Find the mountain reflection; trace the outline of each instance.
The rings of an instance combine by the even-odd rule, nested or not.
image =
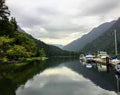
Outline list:
[[[33,79],[27,81],[25,85],[20,86],[16,91],[16,95],[117,95],[114,91],[110,91],[106,90],[95,84],[90,80],[89,79],[84,77],[83,75],[78,73],[67,67],[63,64],[53,68],[49,68],[40,73],[33,77]]]

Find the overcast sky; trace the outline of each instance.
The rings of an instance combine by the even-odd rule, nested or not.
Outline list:
[[[6,4],[8,5],[12,15],[13,16],[15,17],[17,21],[21,28],[25,30],[26,32],[30,34],[36,38],[41,40],[47,43],[52,44],[60,44],[65,45],[74,40],[89,32],[92,28],[96,27],[101,24],[105,22],[110,22],[108,21],[116,20],[119,16],[120,18],[120,0],[5,0],[7,1]]]

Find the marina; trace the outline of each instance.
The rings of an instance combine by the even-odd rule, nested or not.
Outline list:
[[[120,17],[119,13],[120,5],[120,0],[62,0],[39,0],[35,2],[35,0],[0,0],[0,95],[120,95]]]
[[[4,95],[6,95],[6,88],[9,86],[10,87],[7,91],[9,94],[10,95],[33,95],[33,93],[36,95],[60,95],[117,95],[117,94],[119,91],[117,87],[118,87],[115,75],[114,76],[114,72],[112,69],[109,73],[105,71],[103,71],[103,69],[105,70],[104,66],[99,64],[96,64],[92,65],[92,68],[87,68],[80,60],[76,59],[77,60],[55,59],[50,59],[43,63],[39,63],[39,61],[35,62],[34,62],[29,66],[27,70],[25,67],[20,69],[22,70],[22,71],[18,70],[16,71],[16,75],[18,75],[21,77],[15,78],[15,74],[11,72],[3,72],[7,74],[3,76],[2,71],[1,74],[0,86],[2,89],[1,94]],[[23,71],[24,71],[24,74],[20,73]],[[12,76],[10,77],[9,78],[9,73]],[[8,83],[9,81],[9,84],[6,84]],[[42,69],[41,67],[42,65]],[[19,81],[19,85],[18,83]]]

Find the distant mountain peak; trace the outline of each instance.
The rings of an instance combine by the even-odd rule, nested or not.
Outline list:
[[[63,49],[64,46],[60,44],[50,44],[57,47],[61,49]]]

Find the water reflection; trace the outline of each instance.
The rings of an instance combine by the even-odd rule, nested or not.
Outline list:
[[[65,58],[66,59],[58,58],[60,59],[54,58],[53,58],[49,60],[46,60],[46,62],[35,61],[30,63],[30,64],[23,66],[19,68],[15,68],[8,66],[0,67],[0,95],[117,95],[115,91],[116,91],[116,81],[113,72],[111,71],[108,73],[103,70],[102,72],[101,67],[101,65],[98,72],[98,67],[99,66],[95,65],[88,69],[79,62],[79,60],[73,60]]]
[[[92,67],[92,71],[94,69],[95,70],[97,67],[98,72],[101,72],[96,74],[100,74],[98,75],[102,77],[102,78],[106,78],[104,79],[108,81],[109,83],[110,81],[110,85],[111,83],[113,87],[107,86],[102,85],[97,82],[96,80],[96,83],[94,79],[93,81],[97,84],[98,84],[105,89],[114,90],[118,92],[116,93],[120,93],[120,78],[117,78],[119,77],[115,74],[114,67],[110,67],[112,66],[108,67],[108,66],[97,63],[93,63],[91,64],[93,68]],[[79,61],[83,64],[84,67],[86,65],[87,63]],[[100,75],[101,73],[102,75],[103,76]],[[108,80],[109,77],[109,81]],[[95,73],[96,72],[94,72],[94,73]],[[89,77],[89,76],[88,75],[88,77]],[[90,77],[90,79],[91,79],[91,78]],[[101,79],[100,78],[100,80],[101,80]],[[115,88],[115,86],[116,86],[116,87]],[[109,87],[110,87],[110,88],[109,89]]]
[[[106,71],[106,67],[102,65],[96,64],[91,64],[93,65],[92,68],[86,68],[86,66],[84,66],[85,64],[82,65],[85,67],[83,68],[80,64],[78,68],[76,65],[74,70],[78,72],[84,76],[86,78],[90,80],[97,85],[98,85],[102,88],[110,91],[116,91],[116,82],[113,71],[111,73],[111,71],[108,73],[104,71]]]
[[[107,71],[107,69],[106,65],[97,64],[97,67],[99,72],[103,71]]]
[[[18,87],[25,84],[29,79],[31,79],[37,74],[41,72],[47,68],[56,66],[62,62],[68,61],[72,60],[68,58],[53,58],[48,60],[47,60],[43,62],[44,61],[35,60],[31,62],[27,62],[28,64],[21,66],[16,66],[15,64],[5,65],[0,65],[0,95],[16,95],[16,93],[15,92]]]
[[[114,91],[110,91],[106,90],[95,84],[90,80],[89,79],[84,77],[83,75],[76,72],[69,68],[63,64],[62,65],[52,68],[47,69],[41,73],[37,75],[31,80],[27,81],[27,83],[23,86],[21,86],[17,89],[16,94],[17,95],[48,95],[81,95],[79,94],[84,95],[117,95]]]

